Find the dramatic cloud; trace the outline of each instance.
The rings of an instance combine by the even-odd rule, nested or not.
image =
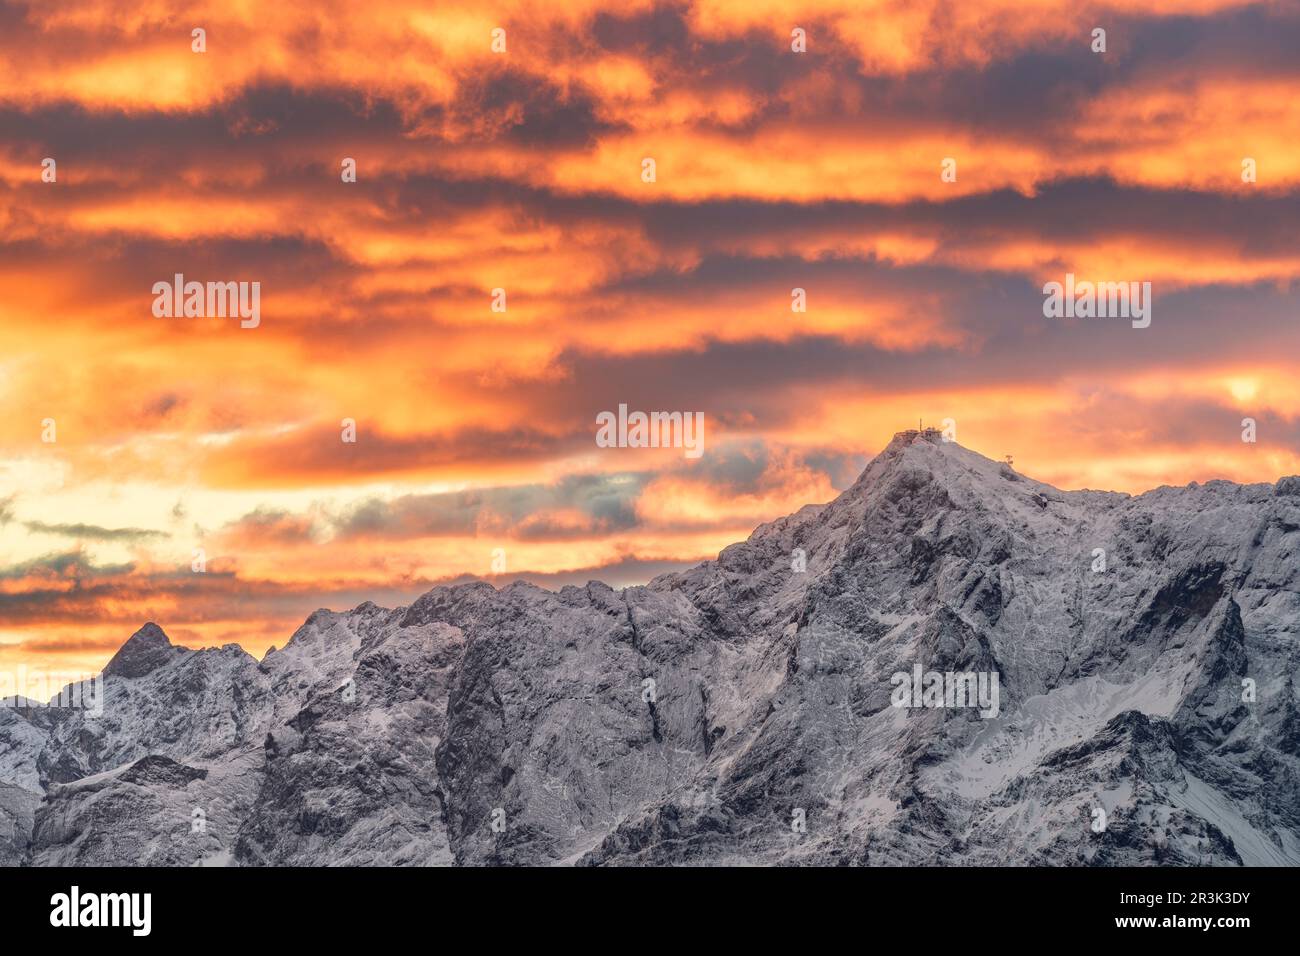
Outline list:
[[[101,665],[118,641],[151,618],[191,645],[237,641],[260,654],[318,606],[406,602],[440,581],[631,584],[711,556],[759,524],[843,490],[896,429],[953,418],[961,443],[1061,485],[1132,490],[1218,477],[1260,482],[1300,471],[1300,333],[1294,292],[1300,277],[1300,8],[1251,0],[819,1],[796,10],[775,0],[380,3],[361,12],[336,0],[258,5],[85,0],[0,3],[0,102],[0,654],[0,659]],[[1151,282],[1153,320],[1045,317],[1042,286],[1070,274],[1086,282]],[[704,451],[597,447],[596,416],[619,408],[704,414]],[[180,274],[192,282],[259,283],[260,322],[241,329],[239,316],[156,318],[153,287]]]

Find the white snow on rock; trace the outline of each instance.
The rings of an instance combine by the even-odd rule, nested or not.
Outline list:
[[[1244,487],[1219,481],[1134,495],[1055,489],[928,432],[901,432],[838,499],[764,525],[711,561],[620,592],[598,582],[553,592],[520,582],[499,590],[482,583],[435,588],[408,607],[319,611],[261,663],[234,646],[196,652],[173,646],[157,625],[145,625],[106,667],[103,717],[52,708],[0,708],[0,863],[197,865],[602,865],[744,863],[1197,865],[1300,864],[1300,478]],[[894,707],[892,674],[922,671],[997,674],[1001,712],[987,721],[974,708]],[[1094,549],[1105,549],[1106,571],[1093,571]],[[792,569],[795,549],[805,552],[806,571]]]

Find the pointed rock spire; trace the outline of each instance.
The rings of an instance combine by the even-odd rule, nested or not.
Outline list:
[[[156,623],[149,622],[139,629],[116,653],[103,670],[103,674],[132,678],[141,677],[169,661],[180,648],[174,647],[165,633]]]

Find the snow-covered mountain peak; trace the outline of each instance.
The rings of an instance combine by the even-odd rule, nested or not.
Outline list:
[[[178,655],[187,653],[186,649],[174,646],[162,628],[150,621],[131,636],[119,649],[105,667],[103,672],[105,676],[113,675],[129,678],[143,677],[155,669],[168,663]]]
[[[1221,481],[1139,494],[1057,490],[928,430],[900,432],[840,497],[764,525],[713,560],[631,588],[469,584],[434,588],[406,607],[319,611],[261,664],[235,648],[194,652],[174,647],[154,624],[133,635],[105,670],[103,715],[0,708],[0,831],[14,833],[0,857],[35,863],[435,864],[768,862],[982,864],[1300,863],[1300,480],[1248,487]],[[997,677],[997,708],[896,706],[890,678],[915,670]],[[190,829],[195,808],[207,814],[202,835]],[[1091,828],[1100,808],[1109,828]]]

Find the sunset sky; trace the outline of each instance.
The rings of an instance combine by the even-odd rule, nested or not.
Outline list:
[[[405,603],[439,582],[635,583],[712,556],[761,522],[834,497],[897,430],[954,418],[960,443],[1060,487],[1132,491],[1213,478],[1264,482],[1300,472],[1300,4],[1191,0],[970,0],[771,0],[345,3],[0,2],[0,667],[97,668],[147,619],[191,647],[237,642],[259,657],[318,607]],[[1152,282],[1153,321],[1044,318],[1042,285],[1070,272],[1085,280]],[[194,280],[261,282],[261,325],[241,330],[238,319],[154,317],[152,285],[179,272]],[[705,413],[705,450],[597,448],[595,416],[618,407]],[[791,312],[791,289],[806,289],[807,312]],[[1240,440],[1245,416],[1257,420],[1258,442]],[[342,182],[343,158],[356,159],[357,182]],[[342,419],[355,419],[357,442],[341,441]],[[1092,52],[1095,27],[1106,29],[1106,53]],[[206,52],[192,51],[192,29],[206,30]],[[940,178],[944,158],[956,160],[956,182]],[[44,158],[56,160],[56,182],[42,181]]]

